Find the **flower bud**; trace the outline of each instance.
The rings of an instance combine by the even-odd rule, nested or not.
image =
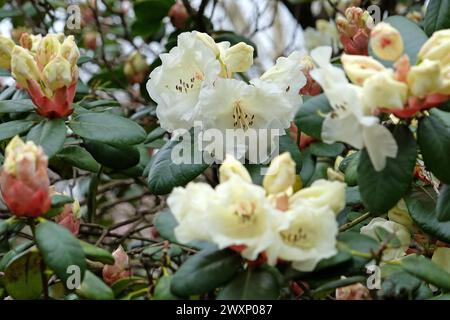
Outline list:
[[[124,73],[130,83],[134,84],[135,83],[140,83],[144,81],[146,77],[149,70],[149,67],[144,57],[137,51],[135,51],[130,55],[125,63],[124,68]]]
[[[0,175],[0,188],[4,201],[14,215],[21,217],[36,217],[41,215],[49,210],[51,203],[49,192],[49,188],[50,184],[47,172],[47,168],[48,160],[41,147],[36,146],[33,142],[29,141],[25,143],[17,136],[11,140],[6,148],[4,165]]]
[[[345,18],[340,16],[336,20],[336,25],[339,32],[341,43],[343,44],[345,53],[359,55],[368,55],[368,47],[370,30],[373,25],[373,20],[368,12],[356,7],[350,7],[345,12]]]
[[[64,208],[62,213],[55,217],[55,222],[69,230],[74,236],[78,235],[81,222],[80,207],[80,203],[76,200],[72,203],[64,204]]]
[[[294,185],[296,181],[296,165],[291,156],[290,153],[287,152],[280,155],[273,159],[263,180],[263,186],[266,191],[270,194],[276,194],[281,193],[286,191]]]
[[[36,56],[36,61],[38,65],[41,69],[45,67],[51,60],[57,56],[60,50],[61,45],[58,34],[49,34],[43,38],[40,43],[37,49]]]
[[[103,279],[106,283],[110,285],[117,281],[121,279],[126,278],[131,276],[130,264],[129,263],[129,258],[127,254],[124,250],[122,246],[119,246],[112,254],[115,260],[114,265],[104,265],[102,272]]]
[[[388,217],[390,221],[393,221],[404,226],[410,229],[413,225],[413,221],[410,215],[405,202],[402,198],[395,207],[388,211]]]
[[[219,179],[221,184],[229,180],[233,176],[238,176],[247,182],[251,183],[252,181],[251,177],[246,169],[241,162],[237,161],[233,156],[227,155],[225,160],[222,164],[219,169]]]
[[[426,59],[440,62],[442,66],[450,64],[450,54],[449,56],[450,48],[450,29],[446,29],[435,32],[422,47],[418,55],[418,60],[421,61]]]
[[[379,57],[386,60],[393,61],[397,60],[403,54],[404,48],[403,40],[401,35],[398,30],[393,27],[388,23],[380,22],[374,28],[371,33],[371,38],[370,42],[375,54]]]
[[[64,39],[64,40],[60,48],[60,55],[66,60],[67,60],[72,68],[75,66],[80,56],[79,50],[76,44],[75,45],[74,37],[71,35]]]
[[[357,283],[355,284],[338,288],[336,290],[336,300],[371,300],[370,292],[369,292],[368,288],[361,284],[361,283]]]
[[[97,33],[94,31],[87,31],[83,36],[83,42],[85,47],[91,49],[91,50],[95,50],[97,47]]]
[[[21,47],[16,45],[12,51],[11,63],[11,67],[12,75],[18,83],[24,88],[28,88],[28,80],[33,80],[39,83],[40,77],[40,72],[32,54],[27,50]]]
[[[364,81],[362,98],[365,108],[371,110],[372,112],[379,108],[392,109],[403,109],[404,106],[407,100],[408,90],[408,86],[404,83],[394,79],[394,74],[392,70],[386,70],[376,74]]]
[[[175,28],[180,29],[184,29],[186,25],[186,20],[188,19],[189,15],[188,11],[184,5],[181,1],[177,1],[170,9],[168,15],[170,18],[171,22]]]
[[[248,70],[252,66],[253,62],[253,56],[254,48],[251,46],[243,42],[241,42],[231,47],[226,50],[222,59],[227,67],[227,71],[232,73],[237,72],[244,72]]]
[[[60,55],[50,61],[43,70],[43,78],[47,86],[53,91],[66,86],[67,88],[72,82],[72,75],[70,63]]]
[[[337,181],[317,180],[310,187],[302,189],[293,195],[290,199],[290,206],[300,205],[303,203],[309,206],[319,208],[328,206],[337,215],[345,206],[345,183]]]
[[[37,50],[42,40],[42,35],[38,34],[39,35],[34,35],[27,33],[22,33],[19,42],[22,47],[29,50],[34,53],[38,51]]]
[[[15,45],[13,41],[9,38],[0,35],[0,68],[9,69],[10,69],[11,59],[11,54]]]
[[[351,55],[343,54],[341,58],[342,63],[345,71],[347,75],[353,83],[362,86],[365,80],[370,77],[379,72],[385,70],[384,66],[380,63],[371,57],[365,56],[355,55]]]
[[[420,98],[424,98],[429,94],[437,92],[440,88],[442,84],[441,73],[439,62],[426,59],[419,64],[421,65],[412,66],[408,74],[407,81],[412,95]]]

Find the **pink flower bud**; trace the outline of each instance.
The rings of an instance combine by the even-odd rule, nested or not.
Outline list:
[[[127,254],[124,250],[122,246],[119,246],[112,254],[115,260],[114,265],[104,265],[102,273],[103,279],[106,283],[110,285],[119,280],[123,278],[130,277],[132,274],[129,263],[129,258]]]
[[[55,222],[69,230],[74,236],[78,236],[81,221],[80,212],[80,207],[79,202],[76,200],[72,203],[65,204],[64,208],[62,213],[55,217]]]
[[[186,21],[189,16],[187,9],[181,1],[177,1],[170,9],[168,15],[169,16],[174,27],[178,29],[184,29],[186,24]]]
[[[341,287],[336,289],[336,300],[371,300],[371,297],[368,289],[360,283],[355,283],[357,284],[349,285],[351,286]]]
[[[345,13],[345,17],[338,17],[336,20],[336,24],[339,32],[341,43],[343,44],[345,53],[355,55],[368,55],[368,49],[370,30],[373,25],[373,20],[368,12],[356,7],[349,7]]]
[[[50,209],[51,202],[49,194],[49,188],[50,184],[47,172],[47,166],[48,160],[41,147],[36,146],[32,141],[25,143],[17,136],[11,140],[6,148],[4,165],[0,175],[0,188],[4,201],[14,215],[21,217],[36,217],[41,215]]]

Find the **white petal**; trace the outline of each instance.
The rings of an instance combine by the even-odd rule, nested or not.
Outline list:
[[[319,67],[323,67],[329,64],[332,56],[332,48],[329,46],[323,46],[315,49],[311,51],[311,56]]]
[[[380,124],[375,124],[370,126],[364,126],[363,134],[364,138],[364,143],[369,155],[369,156],[376,171],[380,171],[384,169],[386,164],[386,157],[395,158],[398,152],[398,147],[396,141],[389,130]]]
[[[352,114],[348,114],[345,116],[340,116],[339,113],[334,113],[337,115],[328,114],[323,123],[322,128],[322,140],[327,143],[332,143],[338,141],[346,143],[354,147],[354,148],[361,149],[364,145],[362,133],[363,127],[359,122],[356,116]]]

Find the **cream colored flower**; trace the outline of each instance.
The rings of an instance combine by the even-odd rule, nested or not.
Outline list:
[[[208,213],[205,217],[205,222],[210,234],[212,241],[222,248],[233,246],[245,246],[245,248],[241,253],[244,258],[251,260],[255,260],[259,254],[268,248],[274,241],[275,233],[273,226],[275,225],[274,220],[279,212],[275,210],[265,196],[265,190],[258,186],[246,182],[238,176],[232,176],[229,180],[219,185],[216,189],[216,193],[218,200],[208,204]]]
[[[157,103],[156,113],[162,127],[171,132],[177,129],[189,129],[193,126],[194,116],[199,98],[200,91],[204,87],[211,84],[219,75],[221,71],[221,66],[213,50],[203,42],[196,31],[183,33],[178,36],[178,44],[167,53],[159,55],[163,64],[153,70],[147,83],[147,89],[151,98]]]
[[[293,195],[289,200],[289,207],[294,207],[300,205],[317,208],[326,207],[330,208],[337,215],[345,206],[345,202],[346,192],[345,194],[346,184],[338,181],[316,180],[310,187],[302,189]]]
[[[355,84],[362,86],[365,80],[376,74],[381,71],[385,70],[385,67],[379,62],[371,57],[365,56],[355,55],[351,55],[343,54],[341,58],[342,63],[345,71],[350,80]]]
[[[280,259],[292,262],[292,267],[297,270],[307,272],[312,271],[320,260],[332,257],[337,253],[336,246],[336,238],[338,231],[338,225],[336,221],[334,213],[328,206],[322,207],[314,207],[306,205],[296,205],[288,211],[280,214],[281,221],[277,229],[278,233],[276,239],[267,250],[268,263],[274,265]]]
[[[373,50],[376,55],[381,58],[386,60],[393,61],[397,60],[403,54],[404,48],[403,40],[400,32],[389,24],[388,23],[380,22],[372,29],[371,33],[370,42]]]
[[[421,61],[427,59],[432,61],[436,61],[440,63],[442,67],[444,67],[450,64],[450,54],[449,56],[450,48],[450,29],[446,29],[435,32],[422,47],[418,54],[418,60]]]
[[[13,41],[9,38],[0,35],[0,68],[10,69],[11,54],[15,45]]]
[[[433,61],[426,59],[419,64],[420,65],[412,66],[407,78],[408,85],[412,95],[420,98],[424,98],[428,95],[432,93],[438,92],[442,86],[442,82],[440,66],[438,61]]]
[[[410,229],[413,225],[413,221],[409,213],[408,209],[404,200],[402,198],[395,207],[388,211],[388,216],[390,221],[393,221],[402,225]]]
[[[405,255],[405,253],[409,246],[411,241],[411,237],[410,233],[407,228],[402,225],[392,221],[389,221],[383,218],[378,217],[371,220],[371,221],[368,225],[361,228],[361,233],[369,236],[375,239],[380,240],[377,235],[377,228],[382,228],[391,234],[393,234],[398,239],[400,243],[400,247],[396,248],[392,247],[386,249],[383,253],[382,261],[388,261],[397,259]]]
[[[291,156],[290,153],[287,152],[280,155],[273,159],[264,178],[263,182],[263,186],[269,194],[274,194],[282,193],[286,191],[294,185],[296,180],[296,165]]]
[[[251,46],[243,42],[241,42],[233,46],[232,46],[225,51],[221,57],[222,60],[226,66],[228,72],[232,73],[239,72],[244,72],[248,70],[253,64],[253,58],[254,48]]]
[[[168,205],[171,211],[178,222],[178,225],[175,229],[175,236],[180,243],[188,243],[194,240],[210,240],[211,238],[208,225],[206,222],[206,216],[213,213],[210,210],[210,204],[215,201],[216,197],[214,190],[208,184],[202,183],[189,183],[185,188],[179,187],[175,188],[170,195],[167,200]]]
[[[366,108],[373,111],[373,112],[379,108],[383,108],[396,110],[403,109],[408,97],[408,87],[405,83],[395,80],[393,69],[388,69],[372,76],[364,82],[362,94],[362,100]]]
[[[11,65],[12,75],[15,79],[22,87],[26,88],[28,87],[27,80],[34,80],[38,82],[40,79],[40,72],[36,62],[32,54],[27,50],[19,46],[15,46],[12,52]]]
[[[252,181],[251,177],[244,165],[240,162],[235,159],[232,155],[227,155],[224,162],[221,165],[219,169],[219,179],[220,183],[224,183],[234,176],[238,176],[250,184]]]

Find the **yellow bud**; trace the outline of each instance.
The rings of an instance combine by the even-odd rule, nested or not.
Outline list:
[[[60,50],[61,44],[59,38],[61,37],[57,34],[47,34],[41,41],[37,49],[36,55],[36,59],[39,66],[43,68],[54,58],[58,55]]]
[[[71,66],[75,66],[80,56],[80,54],[77,46],[72,35],[69,35],[64,41],[61,46],[60,50],[60,54],[69,62]]]
[[[313,61],[312,57],[308,56],[305,56],[301,59],[300,63],[302,67],[303,72],[308,72],[314,69],[315,67],[315,65]]]
[[[439,62],[426,59],[419,65],[411,67],[410,71],[408,74],[407,81],[412,95],[421,98],[425,98],[428,94],[437,92],[440,88],[442,84],[441,73],[440,69]]]
[[[27,49],[31,51],[32,52],[37,52],[38,49],[42,40],[42,34],[34,35],[27,33],[22,33],[19,42],[22,47]]]
[[[398,30],[394,28],[388,23],[380,22],[372,29],[370,41],[372,48],[377,56],[381,58],[386,60],[393,61],[397,60],[403,54],[404,46],[402,38]]]
[[[21,47],[16,45],[12,51],[11,66],[11,71],[12,75],[15,79],[23,88],[28,88],[27,79],[31,80],[40,81],[40,73],[38,67],[34,58],[29,51]]]
[[[419,52],[418,57],[419,61],[427,59],[440,62],[442,67],[450,64],[450,29],[446,29],[435,32],[429,40],[424,44]]]
[[[439,88],[439,93],[450,95],[450,64],[442,69],[441,70],[442,81],[442,85],[440,89]]]
[[[66,86],[68,87],[72,82],[72,75],[71,66],[69,62],[60,55],[51,60],[46,66],[43,71],[43,75],[45,83],[51,90],[55,90]]]
[[[296,181],[296,165],[291,156],[290,153],[287,152],[280,155],[273,159],[264,178],[263,182],[263,186],[266,191],[270,194],[276,194],[281,193],[286,191],[294,185]]]
[[[15,45],[13,41],[9,38],[0,35],[0,68],[10,69],[11,59],[11,54],[13,49]]]
[[[442,247],[438,247],[434,252],[432,257],[432,261],[439,266],[448,272],[450,272],[450,248]]]
[[[24,160],[26,160],[32,164],[38,160],[42,158],[47,158],[43,152],[42,148],[37,146],[31,141],[24,143],[19,136],[15,136],[6,147],[5,152],[4,170],[8,173],[12,175],[16,175],[17,171],[18,164]],[[33,167],[29,168],[34,171],[36,169]]]
[[[413,225],[413,221],[409,214],[405,201],[402,198],[395,207],[388,211],[388,217],[390,221],[393,221],[404,226],[410,229]]]
[[[243,42],[241,42],[229,48],[225,52],[224,56],[222,59],[226,66],[229,72],[245,72],[250,68],[253,63],[253,56],[254,48],[251,46]]]
[[[245,181],[251,183],[252,181],[251,177],[246,169],[241,162],[237,161],[233,156],[227,155],[225,160],[221,165],[219,169],[219,179],[220,183],[226,182],[228,180],[233,176],[238,176],[244,180]]]
[[[213,51],[217,58],[218,57],[220,56],[220,50],[213,38],[206,33],[196,32],[197,38],[200,40],[208,47]]]
[[[407,100],[408,92],[408,87],[405,83],[395,80],[393,71],[389,69],[378,73],[369,78],[364,82],[362,94],[362,98],[365,108],[374,112],[377,108],[398,109],[403,109],[404,106]]]
[[[148,71],[149,67],[145,59],[139,52],[135,51],[128,58],[124,66],[124,73],[128,80],[133,83],[139,83],[143,81]]]
[[[342,63],[344,68],[347,75],[353,83],[357,84],[362,86],[365,80],[369,78],[375,74],[381,71],[385,70],[385,67],[380,63],[371,57],[365,56],[355,55],[351,55],[343,54],[341,58]]]
[[[328,169],[327,167],[327,177],[329,181],[336,181],[345,182],[345,176],[343,173],[333,169],[329,167]]]

